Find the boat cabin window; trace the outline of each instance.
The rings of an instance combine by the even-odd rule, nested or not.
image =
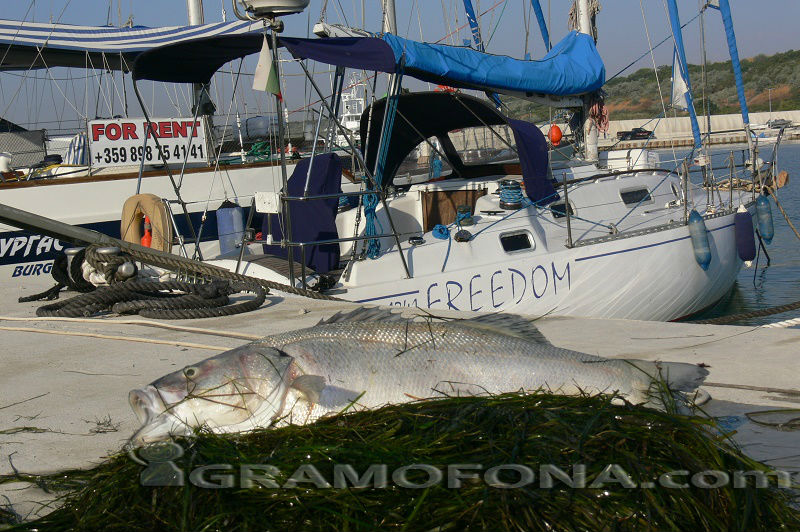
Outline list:
[[[634,206],[641,203],[654,203],[649,190],[645,187],[637,187],[639,188],[624,189],[620,190],[620,196],[623,202],[627,206]]]
[[[393,179],[393,185],[400,186],[439,180],[452,175],[452,167],[447,159],[442,157],[444,151],[437,137],[431,137],[426,141],[420,142],[415,149],[408,154],[399,167]]]
[[[474,165],[490,163],[502,163],[517,162],[519,158],[515,150],[516,145],[513,134],[509,126],[504,125],[488,127],[483,126],[466,128],[449,132],[448,136],[458,152],[462,162],[466,165]]]
[[[549,207],[550,207],[553,218],[557,219],[566,217],[566,206],[565,202],[561,201],[552,203]],[[571,202],[568,207],[570,216],[575,215],[575,210]]]
[[[502,234],[500,236],[501,244],[505,252],[509,253],[528,250],[535,249],[535,244],[530,234],[526,231],[520,231],[518,232]]]

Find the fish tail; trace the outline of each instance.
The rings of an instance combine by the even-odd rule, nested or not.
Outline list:
[[[635,379],[639,384],[631,398],[636,402],[640,401],[651,406],[662,410],[685,414],[690,412],[685,394],[693,392],[701,386],[709,372],[704,365],[697,364],[670,362],[656,362],[640,360],[625,360],[640,377]]]
[[[649,385],[654,382],[666,384],[669,389],[673,391],[690,392],[694,391],[703,383],[709,372],[705,365],[676,362],[668,362],[637,360],[625,360],[635,368],[634,371],[638,370],[648,377]]]

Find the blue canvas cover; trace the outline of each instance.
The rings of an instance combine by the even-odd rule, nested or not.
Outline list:
[[[528,61],[484,53],[468,48],[415,42],[386,33],[381,37],[392,47],[397,61],[403,58],[405,72],[421,80],[463,88],[479,89],[514,94],[528,94],[537,93],[562,96],[586,93],[601,88],[605,81],[605,69],[591,36],[572,31],[540,60]]]
[[[334,239],[339,238],[335,223],[338,206],[338,198],[304,201],[291,201],[289,209],[292,227],[292,239],[296,242],[307,242]],[[332,153],[315,155],[310,181],[309,196],[341,193],[342,166],[338,155]],[[306,266],[318,273],[326,273],[338,267],[339,261],[339,243],[331,244],[306,246]],[[296,197],[303,195],[311,159],[305,158],[297,164],[288,182],[288,195]],[[279,245],[264,245],[264,253],[286,259],[289,251]],[[280,242],[283,237],[282,225],[273,219],[271,234],[275,242]],[[301,262],[301,250],[297,246],[293,251],[294,262]],[[268,222],[266,216],[262,227],[263,235],[269,234]]]
[[[591,36],[572,31],[540,60],[530,61],[485,53],[469,48],[416,42],[388,34],[377,37],[351,37],[316,39],[281,37],[278,44],[287,48],[295,58],[315,60],[329,65],[391,73],[402,69],[404,73],[420,80],[457,87],[522,96],[540,94],[561,96],[582,94],[599,89],[605,83],[605,69]],[[224,35],[180,42],[144,52],[138,57],[134,70],[134,78],[161,81],[204,83],[224,63],[260,51],[262,42],[257,35]]]

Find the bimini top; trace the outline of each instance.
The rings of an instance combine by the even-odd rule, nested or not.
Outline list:
[[[137,55],[143,51],[168,44],[204,37],[224,35],[233,35],[262,30],[264,24],[238,21],[199,25],[150,28],[142,26],[120,28],[25,22],[10,20],[0,20],[0,42],[3,52],[0,56],[0,70],[33,69],[61,66],[69,67],[130,70]]]
[[[548,147],[546,139],[538,127],[531,123],[511,119],[501,114],[487,101],[464,94],[453,94],[446,92],[419,92],[398,95],[396,114],[385,158],[383,186],[390,184],[404,159],[425,139],[436,137],[453,169],[453,178],[470,178],[507,173],[504,165],[499,163],[477,164],[464,164],[448,135],[452,131],[474,127],[508,125],[513,133],[527,196],[536,204],[548,204],[558,199],[548,172]],[[367,108],[362,115],[360,127],[361,140],[366,144],[365,160],[368,168],[375,168],[386,103],[386,98],[374,102],[374,109]]]
[[[583,94],[600,88],[605,83],[605,68],[590,36],[572,31],[541,60],[528,61],[484,53],[470,48],[416,42],[388,34],[372,37],[353,37],[314,39],[280,37],[279,44],[286,47],[295,58],[309,59],[336,66],[392,73],[401,72],[421,80],[461,88],[482,90],[520,96],[540,94],[561,96]],[[218,68],[227,62],[260,51],[263,41],[254,35],[201,39],[163,47],[143,54],[137,60],[134,71],[136,79],[206,83]]]

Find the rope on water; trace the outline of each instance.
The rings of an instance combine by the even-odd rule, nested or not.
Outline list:
[[[110,311],[123,314],[136,313],[144,317],[159,319],[193,319],[234,315],[254,310],[260,307],[266,299],[266,291],[259,285],[225,281],[217,281],[202,284],[177,281],[158,282],[134,280],[99,288],[93,292],[79,295],[70,299],[37,308],[37,316],[46,317],[87,317],[103,312]],[[241,292],[253,292],[255,297],[243,303],[229,305],[229,295]]]
[[[800,309],[800,300],[792,303],[733,315],[704,320],[689,320],[683,323],[702,324],[711,324],[715,325],[726,324],[747,319],[772,315],[790,311]]]
[[[776,190],[770,187],[765,187],[768,193],[771,195],[780,211],[784,217],[787,223],[794,233],[797,238],[800,239],[800,233],[794,225],[786,212],[780,202],[776,194]]]

